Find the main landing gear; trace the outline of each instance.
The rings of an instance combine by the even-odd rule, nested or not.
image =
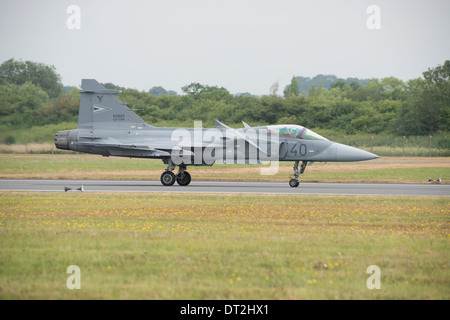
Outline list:
[[[186,171],[186,165],[182,164],[179,165],[179,171],[176,175],[172,172],[175,168],[175,166],[172,161],[169,161],[168,166],[168,167],[165,172],[162,173],[160,180],[163,185],[167,186],[171,186],[176,182],[181,186],[186,186],[190,184],[191,180],[191,175]]]
[[[293,166],[294,171],[293,175],[290,181],[289,180],[289,185],[292,187],[298,187],[300,183],[299,179],[299,175],[304,173],[305,170],[308,163],[307,161],[302,161],[302,164],[299,171],[299,161],[295,161],[294,168]]]

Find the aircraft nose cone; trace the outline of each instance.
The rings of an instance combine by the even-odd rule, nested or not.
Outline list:
[[[338,144],[336,152],[337,160],[337,161],[341,162],[362,161],[375,159],[380,157],[374,154],[357,148],[341,144]]]

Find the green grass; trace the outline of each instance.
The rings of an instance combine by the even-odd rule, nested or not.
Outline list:
[[[0,299],[444,299],[450,299],[448,247],[450,234],[448,197],[374,197],[219,195],[88,193],[13,193],[1,192],[0,200]],[[66,286],[68,265],[78,265],[81,270],[81,290],[69,290]],[[370,290],[366,287],[367,269],[372,264],[381,268],[381,290]]]
[[[448,182],[450,177],[450,168],[429,167],[421,168],[390,168],[386,169],[381,167],[379,169],[375,169],[356,171],[350,173],[346,171],[324,172],[306,173],[304,181],[325,182],[375,182],[398,183],[409,183],[413,182],[420,183],[426,183],[430,177],[435,180],[440,177],[444,182]]]

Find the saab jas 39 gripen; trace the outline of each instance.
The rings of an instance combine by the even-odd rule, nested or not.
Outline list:
[[[303,174],[309,162],[347,162],[368,160],[378,158],[377,155],[352,147],[331,141],[300,125],[274,125],[251,127],[243,121],[244,128],[234,129],[215,119],[216,128],[202,128],[201,122],[194,122],[194,128],[177,128],[155,127],[148,124],[116,97],[121,91],[107,89],[94,79],[83,79],[77,129],[57,132],[55,136],[55,148],[105,156],[112,156],[136,158],[161,159],[167,166],[160,179],[163,185],[170,186],[176,182],[181,186],[187,186],[191,181],[191,176],[186,170],[188,166],[210,166],[215,163],[258,164],[265,162],[294,161],[293,173],[288,185],[292,187],[299,187],[299,174]],[[177,166],[179,169],[176,175],[173,171]]]

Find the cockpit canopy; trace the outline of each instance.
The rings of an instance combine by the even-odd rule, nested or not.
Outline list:
[[[296,125],[273,125],[267,127],[268,131],[269,132],[278,134],[280,137],[293,138],[308,140],[329,140],[316,133],[302,126]]]

